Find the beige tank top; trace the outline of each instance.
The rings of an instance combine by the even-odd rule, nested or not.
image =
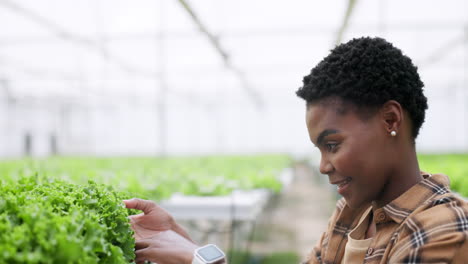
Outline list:
[[[363,263],[365,256],[373,238],[365,239],[365,235],[369,225],[370,216],[372,211],[372,207],[369,207],[364,213],[361,217],[357,225],[348,235],[348,241],[345,247],[345,251],[344,256],[342,260],[342,264],[346,264]]]

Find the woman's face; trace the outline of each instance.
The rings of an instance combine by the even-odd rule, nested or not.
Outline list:
[[[336,185],[340,194],[345,198],[349,207],[356,208],[378,199],[380,194],[384,193],[386,185],[389,179],[389,170],[392,157],[392,152],[388,150],[389,136],[384,124],[378,112],[363,120],[351,106],[345,110],[340,102],[322,103],[321,102],[307,106],[306,121],[310,139],[321,152],[320,173],[328,175],[330,183]]]

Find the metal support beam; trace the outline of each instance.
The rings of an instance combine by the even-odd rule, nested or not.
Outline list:
[[[1,0],[0,3],[3,6],[24,16],[33,21],[37,24],[42,26],[55,34],[58,38],[78,44],[88,48],[89,49],[96,52],[105,60],[111,61],[117,65],[123,70],[131,74],[141,75],[146,76],[153,76],[158,74],[148,70],[139,69],[132,65],[130,65],[120,58],[119,58],[112,54],[107,50],[97,41],[92,40],[75,34],[62,27],[62,26],[26,8],[25,8],[13,1],[7,0]]]
[[[357,0],[349,0],[348,3],[348,4],[343,21],[341,26],[339,30],[338,31],[334,44],[336,45],[341,44],[344,33],[346,30],[349,24],[349,21],[355,6],[357,2]]]
[[[228,53],[221,45],[218,37],[211,33],[207,28],[201,21],[199,17],[195,12],[192,7],[188,4],[186,0],[178,0],[184,9],[189,15],[193,21],[198,27],[201,32],[207,37],[210,42],[222,59],[226,67],[234,73],[238,77],[240,81],[242,86],[245,90],[254,103],[257,108],[261,108],[263,104],[261,97],[250,85],[246,76],[244,72],[239,69],[232,64]]]

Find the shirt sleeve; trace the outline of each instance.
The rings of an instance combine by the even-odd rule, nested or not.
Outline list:
[[[467,233],[465,236],[465,242],[460,247],[455,255],[452,263],[457,264],[467,263],[468,261],[468,241],[466,240],[468,235]]]
[[[466,239],[467,234],[463,232],[447,232],[447,233],[439,235],[435,237],[426,237],[415,234],[409,235],[408,239],[404,239],[401,243],[397,243],[394,248],[395,250],[393,255],[390,259],[389,263],[468,263],[468,245]]]

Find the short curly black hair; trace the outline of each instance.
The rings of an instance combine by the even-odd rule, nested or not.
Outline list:
[[[303,86],[298,89],[296,94],[305,100],[308,105],[330,98],[339,98],[358,107],[376,108],[391,100],[397,101],[408,112],[412,122],[412,137],[416,138],[425,118],[425,111],[428,107],[427,99],[423,93],[423,84],[417,71],[417,67],[412,62],[410,58],[404,55],[401,50],[395,47],[390,43],[381,38],[362,37],[353,39],[347,43],[336,46],[317,66],[312,69],[310,74],[303,78]]]

